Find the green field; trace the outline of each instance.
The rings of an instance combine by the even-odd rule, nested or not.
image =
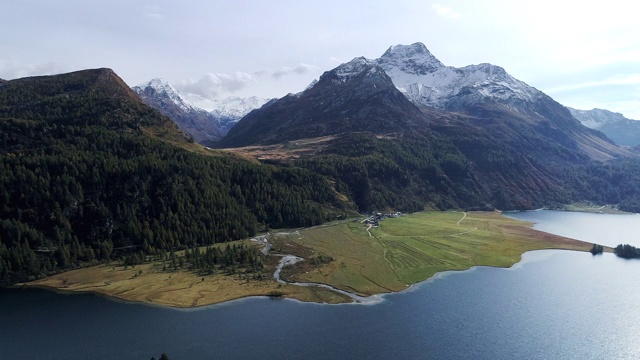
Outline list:
[[[336,222],[290,233],[276,233],[271,238],[276,253],[297,255],[307,260],[282,269],[281,277],[289,281],[323,283],[345,290],[363,295],[370,295],[404,290],[411,284],[427,279],[439,271],[462,270],[477,265],[508,267],[519,261],[522,253],[532,250],[553,248],[589,251],[593,245],[529,229],[531,224],[504,217],[497,213],[427,212],[422,212],[382,221],[380,227],[370,229],[371,235],[367,231],[368,226],[357,220]],[[180,307],[190,307],[212,304],[255,295],[281,294],[286,297],[315,302],[338,303],[351,301],[348,297],[323,288],[278,284],[271,278],[249,281],[239,276],[220,273],[203,277],[191,271],[183,270],[170,272],[162,271],[160,263],[147,263],[128,269],[122,266],[102,265],[69,271],[26,284],[70,291],[94,292],[124,299]],[[272,256],[266,264],[266,273],[273,273],[281,257]],[[258,245],[247,240],[243,243],[252,246]]]
[[[299,281],[318,282],[363,294],[371,294],[401,290],[412,284],[429,278],[439,272],[450,270],[464,270],[476,265],[508,267],[518,262],[524,252],[542,249],[560,249],[588,251],[592,244],[531,230],[530,224],[504,217],[498,213],[422,212],[382,221],[380,227],[371,229],[372,237],[367,233],[367,226],[359,222],[343,223],[312,228],[301,231],[299,236],[292,236],[286,240],[311,249],[311,256],[322,254],[333,257],[333,261],[327,264],[313,265],[309,262],[304,262],[290,270],[292,278]],[[310,258],[308,251],[305,257]]]

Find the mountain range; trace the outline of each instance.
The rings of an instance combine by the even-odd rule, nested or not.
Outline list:
[[[512,135],[502,140],[521,146],[523,139],[518,138],[518,134],[541,136],[537,144],[529,144],[533,152],[546,142],[553,142],[552,146],[560,145],[594,159],[603,160],[619,156],[632,156],[629,152],[616,146],[602,134],[582,126],[565,108],[543,93],[514,78],[497,66],[485,64],[457,68],[445,66],[420,43],[391,46],[380,58],[373,60],[357,58],[323,74],[318,81],[301,93],[280,99],[252,113],[240,122],[218,145],[232,147],[336,134],[349,130],[367,130],[376,133],[394,132],[400,129],[420,131],[439,123],[438,119],[468,117],[462,121],[470,125],[478,121],[484,121],[482,129],[494,132],[508,132]]]
[[[156,78],[132,88],[146,104],[156,109],[174,121],[181,130],[193,137],[196,142],[205,145],[211,145],[225,136],[229,130],[245,115],[252,110],[263,105],[268,99],[253,97],[244,99],[236,97],[232,97],[221,100],[210,100],[191,95],[198,102],[198,106],[188,99],[189,95],[179,92],[164,79]],[[203,106],[210,110],[205,110]]]
[[[632,147],[640,145],[640,121],[628,119],[621,114],[602,109],[582,110],[568,108],[572,115],[581,122],[584,126],[601,131],[603,133],[617,144],[623,146],[630,146]]]
[[[570,131],[574,139],[580,139],[573,143],[593,158],[602,160],[615,156],[629,156],[628,152],[611,147],[610,141],[598,133],[585,132],[574,119],[578,119],[586,126],[604,133],[617,144],[631,146],[640,144],[640,124],[603,110],[594,109],[590,112],[571,109],[569,114],[547,95],[508,74],[503,68],[490,64],[471,65],[460,68],[443,65],[421,42],[410,45],[392,45],[380,58],[372,60],[358,58],[335,69],[334,75],[338,81],[346,82],[351,74],[357,74],[362,66],[379,66],[389,77],[394,85],[406,98],[425,112],[436,110],[467,113],[481,118],[486,114],[495,119],[498,108],[507,117],[515,114],[527,118],[517,126],[545,127],[548,134],[555,141],[572,143],[563,132]],[[157,109],[172,119],[184,131],[200,143],[209,146],[222,139],[239,120],[253,110],[259,108],[270,100],[255,97],[245,98],[231,97],[221,100],[210,100],[194,94],[183,94],[160,78],[133,88],[147,104]],[[309,132],[324,133],[317,128],[326,127],[339,131],[349,124],[341,120],[342,116],[327,115],[334,121],[311,121]],[[271,116],[304,123],[305,114],[296,114],[297,120],[282,112],[282,103],[270,110]],[[287,95],[286,101],[297,99],[326,79],[328,72],[301,93]],[[278,124],[279,132],[297,132],[288,124]],[[233,135],[217,145],[232,144]],[[562,122],[563,131],[555,131],[555,125]],[[263,136],[259,142],[269,142],[270,136]],[[315,102],[305,94],[305,102]],[[334,100],[332,104],[334,108],[341,103]],[[324,114],[329,114],[332,109],[323,109]],[[379,123],[376,128],[380,130],[386,128]],[[244,139],[244,144],[251,144],[250,139]],[[276,134],[272,137],[277,141],[281,136]],[[398,118],[387,114],[381,117]],[[530,131],[521,128],[520,132]],[[389,123],[384,126],[394,127]],[[250,126],[245,124],[241,128]]]
[[[541,92],[508,75],[502,68],[487,64],[457,68],[444,66],[421,44],[391,46],[378,60],[358,57],[325,73],[304,91],[270,101],[244,115],[223,139],[224,122],[210,118],[211,112],[200,109],[161,79],[131,90],[111,69],[92,69],[65,74],[0,81],[0,205],[0,287],[87,264],[125,257],[131,265],[150,255],[161,256],[172,251],[248,237],[271,228],[312,226],[353,213],[386,210],[417,211],[425,209],[504,210],[550,207],[577,201],[616,204],[621,209],[640,213],[640,155],[631,149],[618,146],[602,133],[582,125],[569,110]],[[235,99],[221,114],[236,106],[250,108],[259,103]],[[193,142],[197,139],[223,149],[216,150]],[[176,121],[176,114],[190,114],[196,117]],[[218,127],[209,131],[210,121]]]
[[[600,132],[583,126],[566,108],[542,92],[514,78],[497,66],[485,64],[457,68],[445,66],[420,43],[392,46],[378,59],[356,58],[327,72],[301,93],[285,96],[249,113],[216,146],[230,148],[250,147],[250,152],[265,160],[278,147],[280,159],[296,158],[293,163],[330,177],[349,193],[361,210],[389,207],[412,207],[426,203],[438,208],[460,207],[473,208],[530,208],[570,201],[594,192],[590,184],[570,185],[585,166],[598,162],[638,157],[633,151],[618,146]],[[314,144],[294,157],[282,156],[282,152],[302,146],[299,144]],[[256,147],[265,149],[264,153],[256,152]]]

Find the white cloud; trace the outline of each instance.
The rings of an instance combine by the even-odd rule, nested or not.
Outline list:
[[[278,79],[284,76],[296,74],[299,75],[308,73],[320,69],[316,66],[303,63],[298,64],[292,67],[288,66],[284,66],[278,70],[272,72],[271,75],[274,78]]]
[[[435,4],[433,5],[432,5],[431,9],[435,11],[437,15],[448,19],[459,19],[461,16],[461,14],[453,9],[452,7],[444,6],[440,4]]]
[[[62,73],[70,71],[69,66],[53,62],[49,62],[40,64],[30,64],[12,60],[0,59],[0,77],[7,80],[31,76],[46,75],[50,75]]]
[[[236,92],[244,88],[250,84],[256,82],[255,78],[249,74],[242,72],[237,72],[233,75],[218,73],[209,73],[205,74],[199,79],[195,80],[191,79],[186,81],[179,82],[175,87],[181,91],[182,91],[199,95],[207,98],[214,99],[221,93],[231,93]]]

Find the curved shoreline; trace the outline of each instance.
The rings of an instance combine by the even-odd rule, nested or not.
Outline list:
[[[505,257],[496,262],[476,261],[479,257],[488,254],[502,254],[499,249],[489,248],[490,252],[468,253],[464,252],[456,255],[467,260],[463,263],[431,273],[426,268],[422,270],[423,277],[406,278],[406,273],[393,288],[385,287],[384,277],[372,278],[377,287],[356,286],[354,292],[343,290],[345,286],[350,290],[350,283],[341,281],[333,285],[328,284],[337,279],[331,277],[336,274],[343,274],[338,266],[346,260],[348,266],[360,266],[372,263],[357,262],[352,264],[349,256],[377,257],[377,252],[363,249],[360,244],[371,244],[367,230],[356,242],[351,243],[348,237],[341,239],[326,237],[326,233],[335,236],[336,232],[323,232],[325,239],[333,239],[333,244],[350,243],[351,249],[339,249],[354,251],[348,255],[331,252],[339,248],[329,248],[326,253],[338,258],[331,265],[318,267],[305,266],[309,271],[308,281],[285,281],[280,275],[283,268],[301,261],[299,249],[302,244],[312,250],[315,236],[317,241],[318,233],[305,233],[305,239],[300,243],[301,238],[285,240],[294,246],[290,248],[275,241],[282,250],[294,253],[278,255],[269,252],[274,246],[265,234],[251,240],[265,246],[260,250],[272,256],[281,256],[280,261],[271,263],[274,281],[265,281],[245,282],[230,276],[200,277],[187,272],[165,273],[154,273],[149,267],[138,280],[121,268],[113,269],[109,266],[97,266],[82,273],[69,274],[75,271],[60,274],[53,279],[49,278],[45,281],[23,284],[22,287],[40,288],[61,293],[91,293],[125,302],[182,309],[193,309],[222,304],[253,297],[283,298],[305,302],[352,304],[376,304],[382,302],[385,295],[409,291],[424,282],[439,278],[445,274],[466,271],[479,266],[502,268],[510,268],[522,262],[524,254],[532,251],[558,249],[587,251],[584,241],[578,248],[573,240],[561,238],[551,234],[539,235],[531,235],[531,231],[538,233],[527,225],[527,236],[531,236],[531,245],[537,243],[536,239],[545,240],[544,244],[553,244],[548,247],[532,246],[524,246],[519,254],[512,251],[512,260],[507,262]],[[491,220],[495,221],[495,215],[475,213],[470,217],[475,223],[470,224],[471,231],[460,233],[438,235],[444,238],[473,236],[469,240],[480,239],[487,234],[482,221]],[[460,226],[462,221],[469,219],[465,212],[454,219],[450,215],[446,217],[454,227]],[[349,229],[348,225],[343,222],[333,229]],[[395,272],[393,265],[387,261],[385,265],[391,271]],[[311,269],[321,269],[322,278]],[[371,269],[369,274],[359,274],[369,281],[366,276],[372,276]],[[331,225],[325,225],[322,231],[327,231]],[[459,239],[445,241],[458,243]],[[434,215],[437,219],[441,219],[443,215]],[[296,234],[292,233],[279,233],[274,235]],[[482,226],[482,234],[476,226]],[[423,214],[417,218],[433,215]],[[375,263],[373,269],[381,264]],[[383,238],[389,235],[382,233]],[[229,284],[234,288],[229,290]],[[472,235],[477,231],[479,235]],[[326,279],[329,283],[322,283]]]
[[[538,250],[533,250],[523,253],[519,261],[508,267],[498,266],[475,265],[466,269],[441,271],[426,279],[410,285],[405,289],[397,291],[376,294],[364,297],[338,289],[326,284],[314,283],[287,282],[281,279],[277,282],[284,284],[306,287],[320,287],[343,294],[355,300],[349,303],[338,303],[334,304],[311,301],[304,301],[299,299],[286,297],[280,298],[264,295],[249,294],[236,298],[221,302],[194,306],[187,306],[171,305],[146,301],[128,299],[91,290],[67,290],[46,285],[30,285],[29,283],[17,284],[7,289],[14,290],[41,290],[55,293],[61,295],[91,295],[101,297],[111,301],[126,304],[134,304],[153,307],[170,309],[180,311],[198,311],[216,307],[224,306],[254,298],[271,300],[278,299],[288,301],[294,301],[308,304],[337,306],[342,305],[375,305],[383,302],[387,296],[391,296],[417,290],[422,286],[433,281],[439,280],[452,275],[461,274],[470,271],[474,271],[479,268],[492,268],[506,270],[518,270],[522,265],[541,259],[524,259],[525,256],[532,255],[538,253],[552,253],[565,251],[578,252],[583,252],[578,250],[558,249],[542,249]]]

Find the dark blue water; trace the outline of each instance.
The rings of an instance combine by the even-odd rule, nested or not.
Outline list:
[[[64,295],[38,290],[13,290],[0,293],[0,359],[148,359],[165,351],[173,359],[354,359],[640,359],[640,322],[640,289],[638,285],[640,262],[619,259],[610,254],[594,257],[587,253],[560,251],[539,251],[525,254],[523,261],[511,269],[477,268],[470,271],[445,274],[403,293],[390,295],[380,304],[367,306],[353,305],[330,306],[260,298],[254,298],[211,307],[188,311],[117,302],[93,295]]]

